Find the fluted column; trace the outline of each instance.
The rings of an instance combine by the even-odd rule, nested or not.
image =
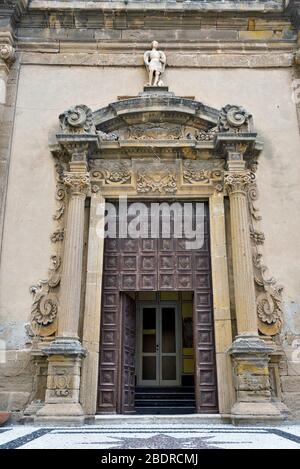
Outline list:
[[[248,171],[230,172],[225,175],[225,183],[230,199],[230,217],[231,223],[232,253],[235,296],[236,315],[238,334],[248,332],[257,334],[256,299],[255,292],[254,279],[250,238],[247,202],[247,191],[251,182],[251,173]]]
[[[82,163],[79,173],[78,170],[66,172],[64,176],[64,182],[69,191],[69,200],[65,233],[65,237],[63,263],[63,269],[61,281],[61,304],[58,325],[58,337],[78,339],[78,330],[80,307],[82,266],[83,244],[84,218],[84,207],[87,191],[89,187],[89,175],[86,171],[86,163]]]

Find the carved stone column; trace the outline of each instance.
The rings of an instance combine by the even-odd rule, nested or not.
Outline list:
[[[232,252],[235,294],[235,300],[237,325],[238,335],[245,332],[257,334],[256,302],[251,247],[247,203],[247,191],[251,183],[251,175],[250,171],[232,172],[229,171],[225,176],[225,184],[230,200],[230,216],[232,244]]]
[[[48,356],[48,373],[45,406],[37,414],[37,420],[48,421],[84,422],[84,413],[79,400],[81,365],[82,358],[86,352],[82,346],[78,334],[80,309],[83,248],[84,216],[85,199],[89,191],[90,183],[87,161],[91,143],[97,141],[97,136],[93,134],[92,113],[86,106],[76,106],[60,116],[61,127],[64,132],[56,136],[61,146],[70,156],[69,170],[64,172],[63,177],[64,184],[69,196],[66,225],[64,231],[64,247],[57,335],[48,347],[43,350]]]
[[[84,207],[86,195],[89,188],[89,175],[87,171],[86,163],[71,163],[71,171],[64,174],[64,182],[70,194],[68,207],[63,261],[63,269],[61,283],[61,292],[60,311],[58,323],[58,336],[78,341],[78,330],[80,303],[81,283],[83,240],[84,218]]]
[[[258,336],[255,289],[247,202],[247,192],[251,185],[254,175],[245,169],[245,163],[241,154],[229,154],[228,171],[225,177],[225,185],[230,201],[230,214],[235,303],[238,334],[229,350],[233,360],[234,380],[236,392],[236,402],[231,411],[233,422],[281,419],[281,415],[277,407],[271,401],[270,382],[268,365],[271,348]]]

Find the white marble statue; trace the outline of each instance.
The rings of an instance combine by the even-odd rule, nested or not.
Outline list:
[[[161,77],[165,70],[166,60],[166,56],[163,51],[158,50],[158,42],[153,40],[152,45],[152,50],[146,51],[144,54],[144,62],[146,66],[147,70],[149,74],[149,81],[148,86],[163,86],[163,81],[162,83]]]

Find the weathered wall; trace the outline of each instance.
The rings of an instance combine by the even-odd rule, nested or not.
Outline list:
[[[0,281],[0,333],[10,349],[24,349],[26,341],[24,325],[29,319],[31,300],[28,288],[40,279],[47,278],[51,248],[50,235],[53,230],[52,215],[55,209],[55,177],[52,157],[48,147],[49,138],[55,134],[59,113],[74,104],[86,104],[94,110],[117,100],[118,95],[135,95],[141,91],[146,81],[146,74],[143,68],[40,66],[25,65],[21,69],[20,74],[9,177]],[[300,163],[298,151],[300,141],[296,111],[291,95],[291,69],[201,69],[169,68],[164,77],[171,91],[180,96],[194,96],[196,100],[217,108],[229,103],[242,105],[253,113],[255,126],[265,143],[265,147],[260,159],[258,174],[260,197],[260,205],[265,235],[265,263],[279,282],[284,285],[285,315],[285,331],[300,335],[300,266],[296,261],[300,248],[300,221],[299,208]],[[294,380],[285,391],[295,387]]]

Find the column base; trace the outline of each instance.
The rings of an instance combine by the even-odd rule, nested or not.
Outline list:
[[[78,340],[72,338],[58,337],[43,351],[48,355],[48,367],[47,386],[45,398],[45,404],[41,409],[37,411],[34,421],[35,423],[60,424],[75,424],[79,425],[84,423],[85,415],[79,400],[80,378],[80,373],[82,357],[85,355],[85,350]]]
[[[42,409],[44,407],[45,403],[37,400],[34,400],[25,408],[24,413],[24,417],[31,417],[36,415],[38,411]]]
[[[251,333],[245,333],[236,337],[229,351],[232,357],[234,370],[235,387],[236,391],[237,401],[233,406],[231,412],[231,418],[233,423],[261,423],[265,424],[269,422],[280,421],[284,420],[288,416],[280,406],[281,403],[272,401],[268,366],[269,358],[272,348],[263,341],[257,334]]]
[[[231,412],[231,420],[233,424],[243,424],[250,423],[248,424],[259,423],[264,424],[278,422],[282,421],[286,418],[280,411],[274,403],[270,402],[238,402],[233,405]]]
[[[85,415],[83,409],[79,403],[72,403],[64,404],[55,403],[51,404],[47,404],[41,409],[37,413],[34,419],[35,424],[60,424],[75,424],[77,425],[84,424],[85,419]]]
[[[79,340],[74,338],[62,337],[57,336],[47,347],[43,348],[43,352],[50,356],[53,355],[60,355],[69,357],[72,356],[85,357],[86,351],[82,346]]]

